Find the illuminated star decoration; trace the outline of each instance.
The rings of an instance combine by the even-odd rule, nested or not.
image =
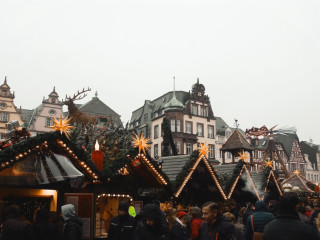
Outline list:
[[[65,119],[62,119],[62,116],[60,116],[60,120],[58,120],[54,117],[51,118],[52,122],[53,120],[53,125],[48,127],[55,129],[54,130],[60,131],[61,135],[63,132],[67,138],[70,139],[70,133],[69,131],[75,126],[71,126],[69,123],[72,118],[72,117],[68,119],[68,115]]]
[[[200,143],[200,147],[198,148],[200,156],[203,155],[207,158],[208,158],[209,146],[205,143],[206,144]]]
[[[265,166],[270,168],[273,169],[273,162],[272,164],[273,160],[268,160],[270,161],[266,161]]]
[[[239,151],[239,156],[241,161],[246,162],[247,162],[248,157],[249,159],[248,153],[245,153],[243,150],[241,154]]]
[[[293,173],[296,175],[299,175],[300,174],[299,170],[296,169]]]
[[[132,144],[134,148],[140,147],[139,148],[139,154],[141,153],[141,149],[144,153],[145,155],[145,150],[148,150],[150,148],[150,144],[148,144],[149,140],[150,140],[149,138],[145,138],[143,137],[143,133],[141,133],[141,135],[140,139],[136,133],[134,138],[133,136],[132,139]]]

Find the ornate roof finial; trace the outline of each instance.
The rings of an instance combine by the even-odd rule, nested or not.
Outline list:
[[[96,91],[95,96],[97,99],[98,95],[98,92]]]
[[[199,76],[197,79],[197,83],[199,84]]]
[[[175,75],[173,78],[173,95],[175,98]]]
[[[235,123],[234,124],[236,128],[237,130],[239,126],[238,122],[238,119],[234,119]]]
[[[53,91],[54,93],[55,91],[55,85]]]
[[[5,76],[5,78],[4,83],[7,84],[7,76]]]

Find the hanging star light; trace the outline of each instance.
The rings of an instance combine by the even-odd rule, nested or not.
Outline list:
[[[266,161],[265,166],[270,168],[273,169],[273,162],[272,164],[273,160],[268,160],[270,161]]]
[[[207,158],[208,158],[209,147],[206,143],[202,144],[204,143],[200,143],[200,147],[198,148],[200,156],[203,155]]]
[[[59,120],[54,117],[51,118],[52,122],[53,120],[53,125],[48,127],[52,128],[57,131],[60,131],[61,135],[63,132],[67,138],[70,139],[70,133],[69,131],[75,126],[71,126],[69,123],[72,118],[72,117],[68,119],[68,116],[64,119],[63,120],[61,114],[60,116],[60,120]]]
[[[143,133],[142,131],[140,139],[136,133],[134,137],[132,137],[133,142],[132,140],[132,144],[134,148],[140,147],[139,148],[139,154],[141,153],[141,149],[144,153],[145,155],[145,150],[148,150],[150,148],[150,144],[148,144],[148,143],[150,139],[149,138],[145,138],[143,137]]]
[[[245,153],[243,150],[241,154],[240,152],[238,153],[241,161],[246,162],[247,162],[248,157],[249,159],[248,153]]]
[[[293,173],[296,175],[299,175],[300,174],[299,170],[296,169]]]

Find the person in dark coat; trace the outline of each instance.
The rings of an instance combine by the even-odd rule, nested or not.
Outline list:
[[[134,227],[134,221],[135,221],[134,217],[130,216],[128,211],[130,206],[128,202],[124,201],[123,201],[119,203],[119,205],[118,209],[119,215],[113,218],[112,218],[108,234],[107,240],[130,240],[132,236]]]
[[[234,239],[234,235],[235,229],[233,225],[224,218],[220,212],[218,204],[213,202],[208,202],[203,205],[202,210],[204,222],[202,224],[200,230],[200,239],[203,240],[232,240]]]
[[[36,214],[36,222],[34,227],[35,235],[36,240],[58,240],[60,239],[60,235],[59,230],[56,224],[52,222],[49,221],[49,213],[50,213],[48,209],[43,208],[39,210]]]
[[[254,205],[252,203],[248,203],[247,208],[248,209],[244,212],[243,217],[243,223],[245,227],[247,222],[248,217],[255,213]]]
[[[152,202],[152,204],[158,207],[159,207],[161,216],[161,226],[162,224],[163,228],[167,228],[169,227],[168,224],[167,217],[164,211],[162,211],[160,207],[161,203],[159,200],[155,199]]]
[[[142,210],[136,217],[136,226],[134,231],[132,240],[168,240],[168,236],[169,232],[167,228],[162,224],[161,223],[161,214],[160,209],[158,206],[151,204],[147,204]]]
[[[299,218],[296,208],[299,202],[298,197],[293,193],[286,193],[280,197],[279,202],[279,208],[278,213],[275,218],[275,219],[270,222],[265,226],[264,231],[263,240],[299,240],[303,239],[314,240],[319,239],[317,230],[310,225],[302,222]]]
[[[229,222],[233,224],[235,228],[234,239],[235,240],[244,240],[244,227],[242,223],[241,224],[237,223],[236,224],[236,219],[234,215],[235,214],[229,213],[231,212],[227,212],[222,215],[229,221]]]
[[[255,213],[248,217],[245,230],[245,239],[248,240],[252,240],[253,238],[254,232],[263,233],[264,227],[267,223],[274,219],[274,218],[273,214],[267,212],[267,208],[266,204],[262,201],[257,201],[255,204]]]
[[[63,240],[82,240],[82,227],[83,223],[81,219],[80,218],[76,216],[75,211],[74,205],[70,204],[66,204],[61,207],[62,215],[65,222],[64,230],[63,235]]]
[[[32,229],[31,226],[24,221],[20,219],[19,220],[20,214],[20,207],[17,205],[11,205],[6,208],[4,212],[4,222],[2,226],[0,235],[0,240],[34,240],[34,234]]]
[[[187,228],[188,217],[185,211],[180,211],[175,215],[177,215],[176,220],[172,228],[170,235],[170,240],[188,240],[189,238],[189,232]]]

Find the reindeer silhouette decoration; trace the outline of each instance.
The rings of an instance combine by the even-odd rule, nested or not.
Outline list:
[[[71,99],[70,95],[69,98],[66,94],[66,98],[65,101],[63,101],[64,104],[68,106],[68,112],[69,114],[72,118],[71,122],[74,123],[82,123],[86,125],[87,125],[91,122],[93,124],[95,124],[96,120],[96,118],[84,113],[78,109],[74,103],[74,101],[82,99],[87,96],[86,92],[91,91],[91,89],[89,88],[85,90],[83,87],[83,89],[80,93],[79,90],[76,95],[75,93]]]

